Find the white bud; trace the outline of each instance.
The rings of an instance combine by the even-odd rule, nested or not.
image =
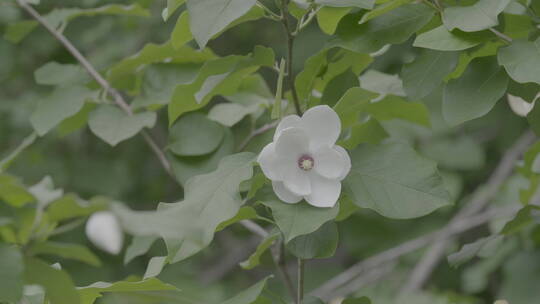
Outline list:
[[[86,224],[86,234],[89,240],[98,248],[114,255],[119,254],[123,245],[123,234],[119,223],[115,215],[110,212],[104,211],[95,213],[90,217]]]
[[[508,102],[511,108],[516,115],[524,117],[528,115],[529,112],[533,109],[534,105],[534,101],[530,103],[521,98],[520,97],[509,94],[507,94],[507,96]]]

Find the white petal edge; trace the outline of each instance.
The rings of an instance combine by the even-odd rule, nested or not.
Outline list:
[[[271,143],[266,145],[260,153],[257,160],[262,170],[264,175],[271,180],[276,181],[281,181],[283,174],[283,162],[279,158],[275,151],[275,143]]]
[[[336,150],[342,154],[342,155],[345,160],[345,166],[339,178],[338,178],[340,181],[344,179],[349,173],[351,169],[352,165],[351,159],[349,154],[348,154],[347,150],[342,147],[338,145],[335,145],[334,148]]]
[[[307,202],[311,205],[316,207],[327,208],[334,207],[340,195],[341,191],[341,181],[335,180],[327,179],[316,174],[310,176],[312,190],[310,194],[304,197]]]
[[[282,131],[288,128],[294,127],[298,127],[301,121],[300,117],[296,115],[288,115],[290,116],[283,117],[277,127],[274,134],[273,140],[276,141],[279,137],[280,136]]]
[[[346,169],[347,165],[347,160],[344,156],[342,152],[332,147],[323,146],[317,150],[314,154],[314,158],[315,162],[314,170],[319,174],[324,177],[330,179],[336,179],[340,178],[343,173]]]
[[[312,150],[315,150],[322,146],[326,146],[333,147],[339,137],[341,130],[341,123],[338,115],[333,109],[326,105],[319,105],[321,106],[316,106],[306,111],[302,117],[302,126],[306,131],[310,139],[310,146]]]
[[[283,182],[275,181],[273,181],[272,184],[273,189],[275,193],[279,199],[286,203],[293,204],[297,203],[302,200],[302,196],[299,196],[291,192],[284,186]]]
[[[123,233],[118,220],[112,212],[104,211],[103,211],[92,214],[86,224],[85,231],[88,238],[95,246],[102,250],[115,255],[119,254],[123,245]]]

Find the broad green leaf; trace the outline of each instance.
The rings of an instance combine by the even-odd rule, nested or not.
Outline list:
[[[30,202],[35,201],[35,198],[18,179],[12,176],[5,174],[0,174],[0,199],[10,205],[14,207],[20,207]]]
[[[537,221],[540,217],[540,207],[533,205],[528,205],[521,209],[512,220],[507,223],[506,224],[500,233],[508,235],[516,233],[520,231],[524,228]]]
[[[87,102],[79,112],[72,116],[63,120],[58,126],[56,130],[59,136],[63,137],[80,129],[86,126],[90,112],[98,105],[94,103],[89,103]]]
[[[163,10],[162,15],[164,21],[167,21],[175,12],[181,5],[185,3],[185,0],[167,0],[167,5],[165,9]]]
[[[444,51],[456,51],[463,50],[474,47],[487,40],[487,36],[484,32],[472,33],[467,33],[456,30],[452,32],[448,31],[443,25],[440,26],[417,36],[413,44],[416,47]]]
[[[240,153],[223,158],[217,170],[211,173],[191,178],[185,185],[185,198],[182,202],[171,204],[161,204],[157,211],[132,211],[119,204],[113,206],[113,210],[119,218],[125,230],[136,236],[159,236],[165,239],[171,262],[176,262],[192,255],[204,248],[212,241],[215,231],[219,224],[232,218],[236,215],[243,202],[239,194],[239,187],[242,182],[250,179],[253,173],[254,155],[250,153]]]
[[[14,23],[10,23],[7,27],[4,34],[4,38],[8,41],[16,44],[20,42],[38,26],[37,22],[33,20],[26,20]]]
[[[452,125],[456,125],[482,116],[488,113],[505,93],[508,85],[508,78],[503,68],[499,66],[494,58],[490,57],[486,57],[473,60],[461,77],[448,82],[444,89],[442,110],[445,120]]]
[[[329,258],[333,256],[337,248],[339,236],[337,226],[334,222],[327,222],[317,230],[309,234],[299,236],[291,240],[287,245],[287,249],[295,256],[302,259]]]
[[[79,217],[85,217],[95,212],[106,209],[109,200],[103,198],[97,197],[87,201],[80,199],[76,194],[67,194],[56,200],[47,208],[46,212],[50,221],[57,222]]]
[[[440,86],[447,75],[451,73],[457,66],[459,54],[456,52],[443,52],[425,49],[410,63],[403,65],[401,76],[403,83],[403,87],[407,96],[414,100],[420,100],[427,96]]]
[[[187,10],[189,11],[190,19],[190,27],[193,35],[198,44],[202,48],[204,48],[209,40],[216,34],[220,32],[224,29],[231,23],[245,14],[255,5],[256,0],[187,0]]]
[[[124,264],[127,264],[135,258],[144,254],[149,251],[151,247],[155,242],[158,237],[148,236],[144,237],[134,236],[131,243],[127,248],[124,258]]]
[[[34,129],[38,135],[43,136],[60,123],[67,118],[77,114],[82,108],[86,100],[94,97],[96,92],[81,86],[70,86],[68,87],[57,87],[51,94],[40,101],[35,110],[30,117],[30,121]]]
[[[271,209],[273,217],[280,230],[284,235],[285,239],[284,241],[287,243],[296,237],[314,232],[318,229],[325,223],[333,219],[337,216],[339,209],[338,205],[332,208],[320,208],[314,207],[304,202],[293,204],[284,203],[276,199],[269,199],[262,202]]]
[[[7,170],[9,167],[18,156],[27,148],[34,143],[37,138],[37,133],[33,133],[28,136],[24,138],[22,142],[9,154],[7,156],[0,160],[0,172]]]
[[[516,81],[520,83],[533,82],[540,83],[540,37],[534,41],[518,40],[513,41],[511,45],[507,47],[501,48],[498,54],[498,60],[501,65],[503,65],[509,76]]]
[[[178,156],[197,156],[209,154],[216,150],[222,142],[224,137],[224,129],[217,123],[209,119],[203,113],[191,113],[186,115],[176,122],[169,130],[169,140],[168,149]]]
[[[256,210],[252,207],[248,206],[243,206],[245,207],[241,207],[237,214],[232,218],[219,224],[217,228],[216,227],[216,232],[218,232],[222,230],[235,223],[239,222],[243,220],[253,219],[257,219],[258,217]]]
[[[274,54],[272,50],[268,48],[257,46],[254,50],[253,54],[246,56],[230,56],[208,61],[202,67],[196,80],[189,84],[177,86],[168,109],[169,115],[169,124],[172,125],[182,114],[202,108],[216,95],[232,95],[237,91],[244,78],[258,70],[260,66],[273,66],[274,62]]]
[[[73,64],[62,64],[55,62],[49,62],[35,71],[34,74],[35,81],[39,84],[46,85],[61,85],[83,83],[88,82],[90,78],[89,78],[88,74],[81,66]]]
[[[442,167],[454,170],[478,170],[485,166],[486,160],[486,156],[482,145],[472,138],[465,136],[461,136],[453,138],[436,138],[427,142],[421,146],[420,150],[422,154],[435,161]],[[467,157],[462,156],[467,155]]]
[[[372,304],[371,300],[369,298],[365,297],[360,297],[362,298],[346,299],[341,303],[344,304]]]
[[[89,264],[93,266],[101,266],[101,262],[98,257],[94,254],[86,247],[77,244],[61,243],[48,241],[36,244],[32,246],[30,251],[32,255],[52,255],[57,256],[68,259],[77,260]]]
[[[279,237],[279,233],[273,233],[263,239],[261,243],[257,247],[254,253],[250,255],[248,259],[240,263],[240,266],[244,269],[248,270],[252,269],[256,267],[260,264],[260,259],[263,254],[270,248]]]
[[[216,151],[211,154],[203,156],[187,157],[180,157],[176,156],[172,153],[168,153],[168,159],[170,160],[173,171],[178,181],[183,185],[193,176],[201,174],[209,173],[215,170],[222,158],[233,153],[234,153],[234,138],[233,133],[228,129],[224,129],[225,134],[222,142]]]
[[[529,251],[521,250],[506,260],[503,266],[502,271],[504,279],[501,283],[501,286],[498,290],[498,298],[507,300],[510,304],[525,304],[534,303],[540,296],[540,291],[537,287],[536,283],[540,278],[540,262],[538,258],[538,251]]]
[[[113,283],[101,282],[97,282],[88,286],[77,288],[81,299],[81,304],[92,304],[104,293],[126,293],[135,292],[158,291],[163,291],[178,290],[176,287],[162,282],[154,277],[140,281],[121,281]]]
[[[499,235],[493,235],[493,236],[482,238],[472,243],[464,245],[459,251],[448,256],[448,260],[449,264],[453,267],[458,267],[469,261],[477,256],[482,256],[482,251],[488,251],[488,254],[498,247],[503,240],[504,237]]]
[[[366,9],[372,9],[375,3],[375,0],[315,0],[315,3],[326,6],[337,7],[358,7]]]
[[[403,89],[403,84],[401,80],[398,75],[394,75],[388,74],[375,70],[369,70],[359,77],[360,82],[360,86],[364,89],[384,95],[390,94],[400,96],[405,96],[405,93]]]
[[[50,302],[56,304],[77,304],[82,303],[79,295],[70,276],[64,271],[51,266],[40,260],[35,258],[25,258],[25,283],[30,284],[35,284],[43,286],[46,292],[46,295]]]
[[[475,48],[460,53],[459,60],[456,69],[445,78],[445,82],[448,82],[448,80],[458,78],[464,73],[471,61],[477,58],[493,56],[497,54],[499,47],[505,44],[497,40],[496,42],[487,42]]]
[[[109,105],[101,105],[89,115],[89,126],[91,131],[97,136],[112,146],[114,146],[123,141],[134,136],[144,128],[152,128],[156,121],[156,114],[153,112],[148,112],[138,113],[131,115],[126,114],[122,110],[115,106]]]
[[[474,32],[484,30],[498,25],[498,16],[505,8],[509,4],[511,0],[480,0],[473,5],[469,6],[454,6],[445,8],[442,14],[444,25],[451,31],[457,28],[466,32]]]
[[[420,156],[408,145],[400,143],[388,143],[377,146],[369,145],[360,146],[350,153],[353,167],[343,183],[343,189],[358,206],[372,209],[386,217],[402,219],[419,217],[430,213],[439,208],[450,204],[450,197],[444,187],[443,181],[437,171],[435,163]]]
[[[225,301],[221,302],[221,304],[253,304],[260,296],[268,281],[273,276],[269,276],[260,281],[241,292],[235,296]]]
[[[377,120],[372,118],[367,121],[362,123],[358,122],[352,125],[349,135],[339,142],[340,145],[347,149],[351,150],[357,147],[360,143],[379,144],[383,140],[389,136],[389,135]]]
[[[391,0],[376,6],[373,10],[372,10],[363,15],[359,23],[364,23],[374,18],[378,17],[387,13],[399,7],[412,2],[415,0]]]
[[[351,7],[322,7],[317,13],[317,21],[322,31],[327,34],[330,35],[334,34],[339,23],[341,19],[351,11]]]
[[[354,87],[358,87],[360,85],[359,80],[356,74],[350,69],[349,69],[344,72],[331,79],[331,80],[324,84],[324,89],[320,101],[321,104],[325,104],[330,106],[334,106],[339,99],[350,89]]]
[[[329,41],[329,45],[334,46],[339,46],[353,51],[366,53],[375,52],[387,44],[398,44],[404,42],[417,31],[430,21],[434,14],[434,10],[427,6],[421,3],[412,3],[400,7],[376,18],[370,20],[365,23],[359,24],[362,14],[352,14],[348,15],[341,20],[336,31],[337,36]]]
[[[190,63],[194,64],[201,63],[216,57],[209,49],[199,51],[187,46],[182,47],[178,49],[174,48],[171,41],[159,45],[151,43],[144,46],[142,50],[135,54],[122,60],[111,67],[107,73],[107,78],[115,88],[122,89],[135,90],[137,73],[144,66],[154,63],[172,63],[183,64]]]
[[[300,100],[304,101],[308,99],[311,94],[315,79],[321,75],[323,68],[327,61],[327,49],[314,55],[307,59],[304,65],[304,69],[298,74],[295,80],[295,84],[297,91],[298,96]]]
[[[360,113],[364,111],[366,106],[370,103],[371,100],[378,96],[378,94],[356,87],[348,90],[336,104],[333,108],[336,112],[340,118],[343,128],[349,127],[358,122]]]
[[[251,113],[250,109],[242,105],[234,103],[220,103],[215,106],[209,111],[208,116],[210,120],[218,122],[223,125],[227,127],[232,127],[243,119],[247,115]]]
[[[22,298],[24,282],[23,280],[24,266],[22,253],[15,246],[4,243],[0,243],[0,302],[17,302]]]
[[[390,95],[379,101],[373,102],[366,105],[365,111],[380,121],[395,119],[405,120],[413,123],[427,127],[431,126],[428,108],[423,103],[417,102],[409,102],[399,97]]]

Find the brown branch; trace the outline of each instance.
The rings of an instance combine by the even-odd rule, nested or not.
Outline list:
[[[478,188],[473,194],[470,202],[463,207],[450,221],[450,225],[465,218],[478,213],[488,205],[490,201],[494,198],[505,181],[511,175],[514,170],[515,164],[526,150],[536,139],[536,137],[533,132],[529,130],[521,136],[509,150],[505,154],[497,167],[485,184]],[[424,256],[415,267],[409,279],[402,289],[402,292],[411,292],[420,289],[425,283],[444,254],[450,240],[445,239],[437,242],[432,245]]]
[[[53,27],[32,7],[23,0],[16,0],[18,5],[37,21],[74,56],[90,75],[113,99],[116,104],[128,115],[133,115],[132,109],[119,92],[111,86],[109,82],[104,78],[82,54],[63,34],[59,32]],[[163,151],[159,147],[149,133],[143,130],[141,133],[145,141],[158,158],[161,164],[168,174],[175,180],[171,167]]]
[[[297,114],[301,116],[302,112],[295,84],[295,78],[293,70],[293,57],[294,43],[295,37],[292,30],[289,18],[289,14],[288,7],[289,0],[282,0],[281,14],[281,18],[284,29],[286,34],[287,42],[287,58],[286,62],[287,78],[289,86],[291,90],[292,95],[295,108]]]

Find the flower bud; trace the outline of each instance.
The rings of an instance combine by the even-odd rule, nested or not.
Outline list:
[[[116,255],[120,253],[123,245],[123,234],[118,220],[114,214],[107,211],[94,213],[86,223],[86,234],[88,238],[96,247],[109,253]]]

